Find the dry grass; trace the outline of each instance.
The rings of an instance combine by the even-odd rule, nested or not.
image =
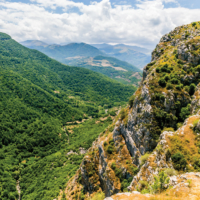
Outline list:
[[[166,191],[160,194],[155,195],[151,195],[133,194],[122,194],[120,195],[118,194],[111,197],[115,200],[157,200],[199,200],[200,198],[200,178],[193,174],[188,174],[184,176],[186,176],[188,180],[192,180],[190,187],[184,185],[184,183],[186,183],[189,181],[181,179],[180,178],[179,182],[183,182],[181,186],[174,189],[169,189]]]

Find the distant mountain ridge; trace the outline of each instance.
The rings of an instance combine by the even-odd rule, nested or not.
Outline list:
[[[103,49],[107,48],[112,47],[120,48],[125,47],[135,51],[137,51],[144,54],[149,55],[150,55],[152,51],[151,49],[143,48],[141,47],[128,45],[122,44],[111,45],[106,43],[102,43],[104,44],[90,44],[93,46],[99,49]]]
[[[104,52],[95,47],[88,44],[82,43],[72,43],[65,45],[57,45],[55,44],[49,45],[43,42],[36,40],[30,40],[20,43],[29,48],[38,50],[47,55],[63,63],[68,65],[81,67],[89,69],[93,71],[101,73],[124,84],[133,84],[138,87],[140,81],[142,77],[140,74],[135,77],[134,74],[136,72],[141,72],[141,70],[129,63],[120,60],[115,57],[112,57]]]
[[[46,54],[51,57],[60,61],[61,62],[65,63],[67,62],[66,58],[70,57],[70,58],[79,56],[82,57],[93,57],[99,55],[104,55],[104,53],[95,47],[92,46],[85,43],[72,43],[65,45],[61,45],[55,44],[49,45],[41,41],[35,40],[32,41],[31,40],[27,41],[21,42],[21,44],[27,47],[32,49],[36,49]]]
[[[91,44],[96,47],[103,52],[111,57],[115,57],[116,58],[127,62],[139,68],[142,68],[151,61],[151,50],[135,46],[126,45],[122,44],[113,45],[105,44]]]

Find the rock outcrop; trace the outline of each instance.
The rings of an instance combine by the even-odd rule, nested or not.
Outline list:
[[[200,23],[194,23],[192,24],[179,27],[162,37],[160,42],[152,53],[152,62],[145,67],[143,73],[143,79],[136,93],[130,98],[128,107],[121,110],[114,124],[101,134],[98,139],[89,150],[83,161],[77,174],[69,183],[70,186],[65,191],[69,199],[75,199],[75,194],[83,195],[85,199],[93,195],[97,192],[103,191],[107,197],[119,192],[127,190],[127,185],[130,191],[140,188],[140,180],[144,181],[148,184],[152,184],[156,175],[161,171],[167,169],[178,170],[184,172],[188,170],[196,170],[200,169],[199,155],[198,154],[200,146],[197,135],[199,128],[198,126],[200,102],[199,98],[200,90],[198,83],[200,79],[200,53],[199,49],[200,45]],[[141,159],[146,154],[150,156],[142,163]],[[74,183],[81,187],[73,187]],[[196,157],[192,160],[188,157]],[[180,165],[179,158],[182,159]],[[190,113],[193,116],[189,117]]]

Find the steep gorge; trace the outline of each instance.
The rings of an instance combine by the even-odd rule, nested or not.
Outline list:
[[[154,183],[154,176],[167,168],[176,169],[178,173],[193,172],[198,172],[200,169],[200,142],[199,144],[200,120],[199,112],[200,104],[200,87],[199,83],[200,77],[200,22],[190,24],[178,27],[161,38],[160,42],[152,53],[152,61],[144,68],[143,75],[143,79],[138,89],[129,101],[129,106],[121,111],[112,126],[99,136],[98,140],[94,142],[89,152],[84,158],[80,167],[75,177],[68,182],[64,192],[67,199],[86,199],[93,196],[97,191],[103,191],[107,197],[120,192],[126,191],[128,186],[129,191],[139,190],[140,191],[147,190],[147,185]],[[146,159],[141,160],[146,154]]]

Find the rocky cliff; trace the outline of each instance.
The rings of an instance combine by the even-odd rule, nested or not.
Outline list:
[[[93,145],[89,152],[85,157],[76,175],[67,185],[68,186],[64,192],[68,199],[86,199],[93,196],[97,192],[103,191],[107,197],[119,192],[127,191],[127,186],[130,191],[137,190],[142,191],[148,188],[154,181],[154,176],[167,169],[177,170],[179,174],[189,171],[200,171],[200,138],[199,134],[200,130],[199,114],[200,102],[200,85],[198,85],[200,78],[200,23],[193,23],[185,26],[178,27],[161,38],[160,42],[152,53],[152,61],[144,68],[143,75],[143,79],[136,93],[130,98],[128,107],[121,110],[119,115],[113,125],[100,135],[98,139]]]

